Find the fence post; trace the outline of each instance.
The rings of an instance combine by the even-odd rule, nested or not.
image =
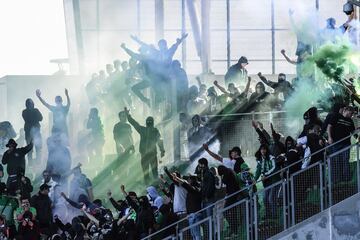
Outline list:
[[[292,222],[292,226],[296,225],[295,224],[295,202],[294,185],[294,178],[292,175],[290,178],[291,188],[290,187],[291,200],[291,208],[292,212],[291,210],[292,215],[291,216]]]
[[[359,146],[357,143],[356,148],[356,153],[357,169],[357,182],[358,192],[360,192],[360,166],[359,151]]]
[[[209,226],[209,234],[210,238],[208,239],[212,240],[213,238],[213,217],[212,215],[209,219],[209,224],[208,222]]]
[[[258,238],[258,226],[257,211],[257,194],[254,194],[253,201],[254,199],[253,203],[254,213],[254,228],[253,228],[255,232],[255,240],[259,239]]]
[[[177,239],[179,239],[179,225],[177,222],[176,226],[176,230],[175,237]]]
[[[328,173],[329,171],[328,178],[328,185],[329,201],[329,206],[327,207],[331,207],[332,205],[332,181],[331,177],[332,173],[331,170],[332,172],[331,165],[331,161],[330,156],[327,160],[328,168]]]
[[[292,219],[291,218],[292,214],[291,203],[292,205],[291,200],[292,202],[291,193],[291,178],[290,176],[289,169],[287,169],[287,196],[288,206],[287,204],[288,212],[288,220],[287,218],[288,223],[288,227],[292,226],[291,221]]]
[[[250,240],[251,231],[250,224],[251,223],[249,213],[249,202],[251,202],[251,197],[249,201],[248,199],[245,203],[246,203],[245,209],[246,213],[246,221],[245,219],[246,223],[247,236],[247,240]],[[240,207],[241,209],[241,206]]]
[[[282,193],[283,199],[283,216],[284,226],[284,230],[288,229],[287,228],[287,220],[286,222],[287,216],[287,209],[286,205],[287,207],[286,200],[286,184],[287,186],[286,182],[286,178],[284,181],[283,179],[282,186],[283,195]]]
[[[325,210],[324,209],[324,196],[323,191],[324,193],[323,182],[323,168],[322,166],[324,165],[320,164],[319,163],[320,173],[320,199],[321,211]]]
[[[220,213],[217,212],[216,219],[217,236],[218,238],[216,239],[221,239],[221,228],[220,217]]]

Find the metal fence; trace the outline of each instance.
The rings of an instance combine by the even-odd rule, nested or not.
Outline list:
[[[230,197],[239,196],[239,192],[220,200],[213,205],[198,212],[198,216],[206,216],[198,219],[195,223],[188,216],[167,228],[176,226],[176,234],[166,239],[243,239],[250,240],[267,239],[341,201],[355,194],[360,192],[359,178],[360,174],[359,149],[359,144],[342,147],[335,143],[313,154],[324,152],[324,159],[290,175],[287,170],[299,163],[293,164],[273,174],[269,178],[275,178],[281,174],[281,180],[268,184],[262,189],[256,192],[250,192],[247,198],[238,201],[227,207],[222,207]],[[167,230],[164,229],[143,239],[163,239],[168,236],[158,237],[160,233]],[[206,215],[206,209],[211,208],[213,212],[211,216]],[[261,181],[256,186],[261,187]]]

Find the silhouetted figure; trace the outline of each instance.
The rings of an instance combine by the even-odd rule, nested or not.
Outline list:
[[[153,107],[157,108],[162,101],[171,93],[168,89],[170,85],[170,66],[172,62],[173,57],[178,47],[187,36],[187,33],[180,38],[169,48],[168,48],[166,40],[163,39],[158,42],[158,50],[152,45],[147,44],[143,42],[133,35],[131,38],[141,45],[140,53],[136,53],[127,48],[124,43],[120,46],[133,58],[141,62],[143,72],[142,76],[143,80],[132,87],[133,92],[145,103],[150,107],[150,99],[146,98],[141,92],[143,90],[147,88],[151,87],[155,94],[155,99]]]
[[[42,121],[43,117],[39,110],[38,109],[34,107],[34,103],[32,99],[28,98],[30,99],[27,99],[25,105],[26,105],[26,109],[22,111],[22,116],[25,122],[24,128],[25,134],[25,139],[27,144],[30,144],[30,142],[33,142],[35,147],[36,153],[36,162],[38,165],[41,161],[42,139],[40,131],[40,122]],[[28,155],[28,159],[30,164],[32,164],[32,151],[30,151]]]
[[[252,93],[248,102],[248,106],[247,110],[248,112],[253,111],[267,111],[271,110],[270,100],[271,96],[270,93],[265,90],[265,86],[264,83],[260,82],[259,81],[256,85],[256,90],[253,94]]]
[[[36,94],[39,99],[43,105],[49,109],[53,114],[53,123],[52,130],[56,129],[67,136],[68,136],[67,119],[67,115],[69,111],[70,105],[70,100],[67,89],[65,89],[65,93],[67,100],[67,105],[63,105],[63,100],[61,96],[56,96],[55,99],[55,106],[53,106],[47,103],[41,96],[41,92],[38,88],[38,90],[36,90]]]
[[[194,115],[192,119],[192,125],[193,125],[189,130],[187,134],[188,138],[189,146],[189,152],[191,156],[196,150],[197,150],[201,148],[203,143],[208,141],[212,136],[213,135],[211,129],[210,129],[202,124],[201,123],[201,119],[199,115]]]
[[[119,113],[119,119],[120,121],[116,124],[115,125],[113,131],[113,135],[116,145],[116,150],[119,157],[123,154],[127,154],[135,152],[134,145],[134,141],[133,141],[131,125],[127,123],[127,116],[126,112],[122,111],[120,112]]]
[[[67,140],[64,136],[61,131],[55,128],[56,129],[53,129],[52,135],[47,139],[48,153],[48,158],[47,163],[46,170],[50,171],[54,175],[60,175],[60,176],[70,171],[71,165],[71,157],[70,152],[67,146]]]
[[[228,85],[229,83],[233,83],[239,86],[244,84],[245,86],[248,75],[248,73],[245,67],[248,65],[248,61],[246,57],[242,56],[235,65],[233,65],[230,67],[225,75],[225,84]]]
[[[32,149],[33,145],[31,141],[26,147],[21,148],[17,148],[17,144],[14,139],[10,139],[6,146],[8,149],[4,154],[2,158],[2,164],[7,165],[7,172],[8,176],[7,185],[8,189],[14,189],[13,185],[16,185],[19,169],[25,170],[26,168],[25,155],[29,153]]]
[[[90,135],[90,140],[88,143],[88,148],[87,148],[90,160],[101,160],[102,158],[102,151],[105,141],[104,137],[103,126],[100,118],[98,113],[98,109],[93,107],[90,111],[89,116],[87,123],[87,129],[91,130]]]
[[[185,40],[188,35],[189,34],[183,34],[180,39],[179,37],[176,41],[170,48],[168,48],[167,41],[163,39],[159,40],[158,43],[158,49],[156,49],[153,45],[147,44],[143,42],[135,36],[131,36],[133,40],[140,44],[143,47],[150,50],[150,51],[153,55],[153,57],[156,61],[161,63],[167,65],[171,64],[173,57],[179,45]]]
[[[91,78],[89,82],[87,84],[85,89],[86,89],[87,96],[90,104],[93,105],[94,105],[98,104],[99,100],[99,98],[101,95],[101,85],[100,81],[99,76],[97,73],[93,73]]]
[[[283,105],[284,102],[289,98],[291,94],[294,90],[291,84],[287,81],[286,80],[286,76],[284,73],[280,73],[278,76],[278,82],[275,82],[267,80],[265,76],[264,77],[260,71],[258,74],[258,75],[262,82],[273,89],[274,89],[274,95],[276,98],[277,104],[279,104]]]
[[[180,62],[178,60],[174,60],[171,65],[171,71],[170,75],[172,79],[172,81],[175,85],[176,89],[177,109],[177,112],[182,112],[186,111],[186,106],[188,98],[188,91],[189,81],[187,75],[185,71],[181,66]]]
[[[206,108],[206,102],[205,100],[200,98],[199,95],[199,91],[197,87],[197,86],[194,85],[189,88],[189,98],[186,105],[186,110],[188,114],[188,115],[192,116],[196,114],[201,114]]]
[[[139,151],[141,155],[141,163],[144,175],[144,179],[147,184],[150,180],[149,171],[149,166],[150,166],[154,180],[158,177],[158,173],[157,144],[161,153],[161,157],[165,156],[165,151],[162,138],[158,129],[154,127],[154,121],[153,117],[148,117],[146,120],[146,126],[142,126],[132,118],[128,110],[125,107],[125,112],[126,112],[129,123],[133,126],[140,135],[140,142]]]
[[[7,149],[6,145],[10,139],[14,138],[16,137],[16,133],[11,123],[7,121],[3,121],[5,122],[0,122],[0,157],[2,157],[4,153]]]

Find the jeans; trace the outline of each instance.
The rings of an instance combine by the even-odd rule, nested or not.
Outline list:
[[[210,207],[207,206],[213,205],[213,202],[203,202],[202,205],[203,210],[204,208],[208,207],[204,213],[204,218],[206,218],[210,216],[212,216],[213,212],[213,210],[214,206]]]
[[[350,181],[351,179],[351,173],[349,160],[350,156],[350,149],[343,151],[334,156],[330,159],[330,164],[331,172],[332,184],[335,184],[344,181]],[[331,153],[334,153],[343,149],[349,146],[349,145],[340,143],[333,146],[330,150]]]
[[[201,240],[200,225],[198,225],[190,228],[190,230],[192,237],[193,240]],[[188,216],[189,226],[190,226],[200,221],[201,221],[201,214],[199,213],[190,213]]]
[[[266,214],[266,218],[276,218],[277,210],[277,201],[278,197],[277,195],[280,189],[280,185],[275,185],[277,186],[274,186],[269,189],[265,190],[264,195],[264,202]]]

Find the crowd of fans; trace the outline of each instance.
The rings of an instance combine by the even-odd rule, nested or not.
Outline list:
[[[108,192],[108,199],[114,208],[106,208],[100,199],[95,199],[91,182],[81,171],[81,165],[60,174],[49,167],[43,172],[43,179],[37,193],[33,188],[32,183],[25,175],[26,163],[25,159],[33,149],[32,139],[26,147],[18,148],[15,140],[10,139],[6,145],[8,149],[2,156],[2,162],[6,167],[8,178],[7,183],[1,183],[2,194],[6,194],[8,201],[16,205],[15,197],[19,199],[19,206],[14,213],[15,219],[6,221],[4,217],[0,218],[3,223],[0,234],[3,239],[36,239],[48,237],[52,239],[141,239],[163,228],[167,228],[155,237],[159,239],[175,234],[176,228],[170,224],[187,217],[189,226],[212,214],[213,204],[224,196],[221,192],[229,196],[225,202],[224,208],[249,197],[258,190],[255,182],[260,180],[264,188],[280,181],[284,175],[276,172],[291,165],[288,169],[290,175],[315,163],[324,161],[324,146],[335,143],[328,151],[332,153],[351,145],[350,136],[356,132],[353,120],[354,108],[343,104],[336,104],[323,122],[319,117],[317,109],[313,107],[304,113],[305,125],[300,135],[295,138],[288,136],[284,142],[280,134],[272,126],[269,134],[260,122],[253,121],[253,127],[259,137],[259,150],[254,154],[257,164],[256,169],[251,169],[243,158],[241,149],[236,146],[229,150],[229,156],[224,157],[212,151],[205,142],[201,148],[220,163],[211,167],[206,157],[199,159],[195,172],[189,175],[181,175],[178,170],[164,168],[165,176],[160,174],[155,186],[146,187],[146,195],[138,195],[134,192],[126,190],[124,185],[118,187],[125,198],[118,200],[113,199],[111,191]],[[345,151],[331,165],[337,172],[331,172],[332,180],[337,183],[350,181],[349,153]],[[278,191],[277,187],[265,191],[263,201],[267,218],[276,218]],[[239,220],[235,213],[229,211],[223,216],[229,224],[230,233],[234,236],[238,236]],[[124,115],[139,133],[146,132],[146,127],[137,126],[126,108]],[[200,226],[190,228],[192,239],[201,239],[205,231],[201,232]],[[69,196],[64,193],[69,185]],[[205,207],[207,211],[198,212]],[[158,176],[156,171],[152,177]],[[2,168],[0,175],[4,175]],[[156,149],[156,140],[153,145]]]
[[[123,199],[114,199],[111,190],[106,194],[112,207],[106,207],[93,190],[91,181],[81,170],[81,163],[73,168],[69,145],[69,133],[67,125],[67,117],[70,107],[69,92],[65,90],[66,106],[61,96],[56,96],[54,106],[43,100],[40,89],[35,92],[39,100],[52,114],[52,131],[46,142],[48,151],[47,162],[39,189],[34,189],[32,181],[26,175],[26,157],[29,164],[40,164],[43,155],[40,123],[44,119],[31,98],[26,100],[26,108],[23,112],[25,147],[13,139],[16,135],[9,122],[0,123],[2,164],[6,166],[7,182],[0,184],[0,191],[5,198],[4,207],[12,206],[15,218],[0,217],[0,239],[140,239],[165,228],[156,238],[161,239],[175,233],[176,227],[172,224],[186,217],[193,240],[206,239],[206,231],[192,225],[211,215],[216,201],[228,195],[223,207],[227,207],[241,200],[249,198],[261,184],[265,188],[280,181],[285,175],[278,170],[286,168],[290,175],[324,160],[324,146],[331,145],[327,153],[333,153],[351,145],[350,136],[356,132],[352,118],[354,111],[347,96],[355,93],[347,86],[341,86],[349,92],[340,98],[334,98],[333,108],[324,121],[320,120],[317,108],[312,107],[304,113],[305,125],[300,135],[286,136],[285,141],[271,124],[269,134],[261,122],[252,121],[252,125],[259,138],[259,147],[254,156],[256,160],[256,169],[251,169],[242,156],[242,149],[235,145],[226,157],[212,151],[207,141],[217,131],[206,126],[207,116],[218,113],[231,113],[280,110],[298,87],[296,83],[290,83],[285,74],[280,73],[276,82],[268,80],[262,73],[258,73],[259,80],[252,91],[252,79],[247,72],[248,59],[242,56],[237,63],[229,68],[224,79],[226,87],[216,80],[210,88],[205,84],[206,76],[197,77],[197,85],[189,86],[189,80],[179,61],[173,59],[174,53],[188,35],[184,34],[169,49],[165,40],[160,40],[157,48],[140,40],[136,37],[132,37],[140,46],[139,52],[131,51],[123,43],[122,47],[130,57],[129,63],[117,60],[106,66],[106,70],[93,75],[86,88],[91,109],[85,125],[90,132],[86,139],[86,150],[92,162],[103,157],[102,149],[105,143],[103,125],[99,113],[108,114],[108,106],[123,110],[118,114],[119,122],[113,127],[113,135],[119,159],[136,152],[132,132],[133,128],[140,136],[139,150],[145,185],[149,185],[142,194],[126,190],[125,186],[119,183],[119,190],[123,195]],[[165,176],[158,173],[158,149],[161,157],[165,157],[165,148],[160,132],[156,127],[154,117],[147,117],[145,127],[138,123],[129,111],[138,112],[138,99],[150,108],[153,114],[162,112],[162,120],[180,114],[180,140],[191,144],[180,144],[181,157],[198,150],[206,152],[219,163],[211,167],[207,158],[197,159],[196,171],[190,174],[181,174],[179,170],[164,168]],[[344,151],[332,163],[331,179],[334,183],[350,181],[349,151]],[[267,218],[276,218],[278,192],[279,188],[265,190],[263,201]],[[239,236],[239,220],[236,214],[228,210],[224,215],[232,236]],[[300,67],[310,53],[309,46],[299,44],[297,51],[298,61],[294,62]],[[152,91],[150,96],[141,91],[148,88]],[[4,177],[4,170],[1,164],[0,177]],[[291,62],[283,49],[282,54]],[[271,89],[271,93],[266,90],[266,85]],[[305,80],[298,75],[298,81]]]

